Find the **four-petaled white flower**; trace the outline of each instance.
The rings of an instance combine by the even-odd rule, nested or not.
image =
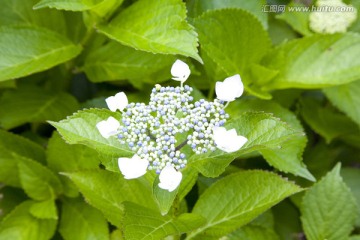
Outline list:
[[[244,90],[244,86],[242,82],[239,73],[235,75],[227,78],[222,82],[216,82],[215,90],[218,99],[221,100],[229,102],[232,101],[241,96]]]
[[[107,139],[108,138],[111,136],[116,135],[120,126],[120,124],[115,118],[111,117],[110,117],[106,120],[100,121],[100,122],[96,124],[96,126],[98,130],[103,137]]]
[[[170,192],[174,191],[179,185],[182,179],[182,173],[175,170],[176,169],[172,166],[165,166],[162,170],[159,176],[160,183],[157,185],[161,188],[169,191]]]
[[[173,77],[172,79],[178,81],[182,82],[182,83],[186,81],[189,76],[191,72],[189,66],[184,62],[180,60],[176,60],[174,64],[173,64],[171,69],[171,73]]]
[[[146,173],[149,163],[150,162],[145,159],[141,159],[138,155],[135,154],[132,158],[118,158],[118,165],[120,170],[124,176],[125,179],[134,179],[142,176]]]
[[[118,109],[121,111],[128,105],[128,101],[127,97],[124,92],[120,92],[113,96],[106,98],[106,102],[109,109],[114,112]]]
[[[237,135],[235,128],[228,131],[223,127],[215,127],[213,131],[213,138],[215,143],[220,150],[230,153],[238,150],[249,140],[243,136]]]

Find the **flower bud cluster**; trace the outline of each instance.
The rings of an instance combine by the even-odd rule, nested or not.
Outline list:
[[[313,11],[309,14],[309,26],[312,31],[316,33],[327,34],[341,33],[345,33],[351,25],[357,18],[357,9],[351,5],[347,5],[340,0],[318,0],[315,6],[311,7]]]
[[[224,102],[220,100],[209,102],[202,99],[193,103],[193,97],[191,96],[192,88],[187,85],[183,87],[162,87],[158,84],[152,90],[149,104],[139,103],[129,103],[123,112],[122,124],[119,132],[117,136],[122,144],[127,144],[140,158],[149,160],[148,170],[155,170],[158,174],[166,166],[172,166],[178,170],[184,168],[188,162],[185,154],[181,152],[181,148],[187,145],[197,154],[204,153],[215,150],[215,144],[213,138],[213,128],[224,125],[228,116],[224,110]]]

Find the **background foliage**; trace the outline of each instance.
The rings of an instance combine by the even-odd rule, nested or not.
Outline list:
[[[0,239],[29,240],[63,239],[67,240],[96,239],[126,240],[153,239],[232,239],[266,240],[297,239],[322,240],[360,239],[360,57],[360,17],[345,34],[316,35],[308,29],[308,12],[275,14],[262,11],[266,1],[226,0],[64,0],[1,0],[0,15],[0,172],[1,192]],[[171,86],[170,66],[178,57],[190,65],[192,74],[187,83],[196,89],[196,98],[214,98],[214,83],[239,72],[245,85],[245,96],[229,105],[227,111],[232,119],[226,124],[250,140],[240,151],[229,154],[218,150],[212,153],[190,156],[188,165],[183,172],[183,181],[174,194],[158,189],[155,174],[149,173],[136,180],[125,180],[118,170],[116,158],[133,156],[133,152],[113,139],[104,139],[95,128],[96,123],[110,116],[121,118],[120,113],[113,113],[106,109],[104,98],[124,90],[131,101],[147,102],[150,90],[156,82]],[[272,0],[266,4],[295,4],[287,1]],[[360,7],[357,0],[346,1]]]

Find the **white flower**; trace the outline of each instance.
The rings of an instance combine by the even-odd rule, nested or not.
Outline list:
[[[223,82],[216,82],[215,90],[218,99],[229,102],[230,101],[232,101],[241,96],[244,90],[244,87],[239,74],[226,78]]]
[[[109,137],[118,133],[118,130],[120,126],[120,124],[115,118],[111,117],[107,118],[109,119],[100,122],[96,124],[96,126],[100,133],[104,138],[109,138]]]
[[[146,172],[149,163],[150,162],[145,159],[141,159],[138,155],[135,154],[132,158],[118,158],[118,165],[121,172],[124,176],[125,179],[132,179],[137,178],[143,176]]]
[[[121,111],[128,105],[128,100],[124,92],[120,92],[113,96],[106,98],[106,102],[109,109],[114,112],[118,109]]]
[[[162,170],[159,176],[160,183],[157,185],[161,188],[169,191],[170,192],[174,191],[179,185],[182,179],[182,173],[175,170],[175,168],[171,166],[165,166]]]
[[[173,64],[171,69],[171,73],[173,77],[172,79],[178,81],[185,82],[189,76],[191,72],[189,66],[184,62],[180,60],[176,60],[174,64]]]
[[[311,30],[317,33],[331,34],[340,32],[341,33],[346,32],[347,28],[356,20],[357,16],[357,10],[354,6],[344,4],[341,0],[318,0],[316,6],[317,7],[313,6],[314,10],[310,13],[309,18],[309,25]]]
[[[235,128],[228,131],[223,127],[215,127],[213,131],[213,138],[215,143],[220,150],[230,153],[238,150],[249,140],[243,136],[237,135]]]

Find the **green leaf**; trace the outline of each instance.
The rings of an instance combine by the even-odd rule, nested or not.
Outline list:
[[[122,231],[118,229],[114,230],[110,235],[110,240],[124,240]]]
[[[41,0],[32,8],[37,9],[39,9],[48,7],[49,8],[54,8],[60,10],[79,11],[83,11],[88,10],[94,7],[98,4],[104,1],[105,0]]]
[[[67,25],[64,16],[63,12],[60,11],[47,9],[34,11],[32,7],[39,0],[2,0],[1,4],[0,13],[0,26],[11,25],[25,25],[43,27],[59,33],[63,35],[67,34]]]
[[[304,160],[311,171],[316,177],[321,178],[335,165],[338,160],[339,155],[344,149],[344,145],[339,145],[335,146],[331,144],[326,144],[325,140],[320,140],[317,144],[313,143],[312,147],[307,150],[304,156]]]
[[[247,225],[247,226],[251,225],[252,226],[257,226],[265,228],[273,228],[275,223],[274,221],[274,217],[272,211],[272,209],[269,209],[269,210],[260,215]]]
[[[2,130],[0,130],[0,166],[0,182],[1,182],[7,185],[18,187],[20,186],[19,176],[17,163],[18,159],[23,158],[30,158],[35,160],[41,162],[45,163],[45,153],[42,147],[18,135],[13,134]]]
[[[96,127],[97,123],[108,118],[108,117],[112,116],[116,119],[121,119],[120,113],[116,112],[112,112],[106,109],[89,109],[87,110],[79,111],[66,119],[59,122],[50,122],[59,132],[66,141],[71,144],[82,144],[95,149],[101,153],[112,156],[118,157],[122,156],[125,157],[129,157],[135,154],[125,145],[120,144],[120,143],[116,137],[111,137],[107,139],[101,136],[99,132]]]
[[[360,19],[358,18],[356,18],[356,20],[351,25],[348,30],[348,31],[357,32],[359,33],[360,31]],[[359,9],[360,7],[360,2],[357,0],[351,0],[346,2],[347,3],[349,3],[357,9]]]
[[[85,37],[87,30],[86,26],[85,26],[83,18],[83,14],[80,12],[66,12],[55,10],[53,10],[59,12],[63,12],[65,16],[65,19],[67,27],[67,35],[69,39],[73,42],[77,44],[81,44]],[[46,10],[51,10],[49,9],[43,9]],[[38,11],[43,11],[41,10],[35,10]]]
[[[197,36],[191,25],[186,22],[186,8],[184,3],[180,0],[139,0],[123,11],[108,24],[99,26],[100,32],[117,41],[123,44],[140,50],[154,53],[173,54],[178,54],[191,57],[201,62],[203,62],[197,52]]]
[[[301,106],[301,115],[314,131],[324,137],[327,143],[330,143],[333,139],[345,136],[353,133],[360,134],[359,127],[347,117],[344,115],[335,111],[336,110],[329,107],[322,107],[321,102],[309,97],[305,98],[305,97],[300,100]]]
[[[0,27],[0,81],[22,77],[38,72],[46,70],[61,63],[65,62],[73,58],[79,54],[81,50],[81,46],[76,46],[67,39],[56,33],[46,29],[34,27],[19,26],[5,27]]]
[[[297,3],[291,2],[291,3],[287,5],[286,10],[281,14],[275,17],[284,21],[289,24],[292,28],[301,34],[306,36],[314,34],[310,31],[309,26],[309,18],[310,12],[306,11],[291,11],[291,9],[300,9],[305,7],[305,5],[301,3]]]
[[[99,160],[104,157],[98,153],[94,150],[83,145],[70,145],[65,142],[56,131],[53,135],[49,140],[47,150],[47,161],[49,168],[57,173],[64,172],[69,172],[79,170],[94,169],[98,169],[100,162]],[[64,194],[70,197],[77,196],[78,192],[73,182],[64,176],[59,176],[60,179],[64,186]]]
[[[43,201],[43,200],[54,199],[57,195],[61,194],[63,190],[62,185],[58,177],[46,167],[30,159],[22,158],[21,161],[18,161],[19,173],[20,182],[22,187],[28,196],[36,200]]]
[[[220,1],[214,0],[191,0],[187,2],[189,12],[189,16],[194,18],[202,15],[203,13],[211,10],[227,8],[239,8],[250,12],[255,15],[265,28],[267,28],[267,20],[268,16],[266,12],[261,11],[262,7],[266,4],[265,0],[252,1],[240,0],[224,0]]]
[[[5,93],[0,100],[0,126],[6,129],[10,129],[21,125],[28,122],[44,122],[47,120],[52,120],[56,121],[63,118],[77,110],[79,106],[75,98],[69,94],[61,92],[59,93],[48,92],[36,87],[23,87],[16,90],[12,90]]]
[[[254,111],[262,111],[268,113],[272,113],[275,117],[279,118],[284,122],[285,122],[295,129],[302,131],[304,130],[299,120],[295,114],[291,111],[281,106],[281,105],[274,101],[257,99],[253,98],[248,98],[244,97],[243,99],[237,100],[233,102],[226,108],[226,112],[232,117],[236,117],[239,113],[249,111],[247,112]]]
[[[279,149],[264,149],[260,150],[260,152],[268,163],[278,169],[286,173],[291,173],[298,176],[302,177],[311,181],[317,181],[314,177],[308,170],[305,165],[302,161],[302,155],[304,150],[306,146],[307,140],[304,134],[299,136],[294,137],[283,143]]]
[[[229,240],[235,240],[239,239],[246,240],[280,240],[279,236],[277,234],[274,230],[274,221],[273,216],[271,210],[268,210],[255,219],[250,223],[236,230],[228,235],[227,236]]]
[[[287,124],[274,117],[270,114],[259,112],[245,112],[226,123],[226,128],[229,129],[235,128],[238,134],[246,137],[248,141],[239,151],[232,153],[228,153],[218,150],[206,154],[194,155],[190,157],[188,165],[197,169],[204,175],[208,177],[218,177],[235,158],[244,154],[265,149],[280,149],[289,139],[296,138],[303,135],[303,132],[293,128]]]
[[[115,81],[125,79],[132,79],[140,81],[159,82],[170,78],[170,70],[171,66],[175,60],[174,56],[149,53],[148,52],[140,51],[134,49],[120,44],[116,42],[111,42],[90,53],[86,59],[83,69],[92,82]]]
[[[266,32],[259,21],[252,14],[240,9],[223,9],[206,12],[200,17],[193,21],[199,35],[199,40],[201,44],[201,52],[205,53],[207,57],[203,61],[210,59],[229,76],[236,74],[240,74],[245,85],[245,89],[250,92],[256,94],[256,90],[252,91],[250,86],[252,82],[251,78],[247,77],[246,72],[252,64],[259,63],[262,58],[268,50],[270,46],[270,40]],[[257,93],[257,95],[265,96],[266,94]]]
[[[226,239],[231,240],[239,240],[237,239],[246,240],[277,240],[281,239],[279,237],[274,230],[267,228],[266,228],[259,226],[246,226],[244,227],[239,229],[228,235]]]
[[[294,233],[301,232],[302,232],[299,209],[288,199],[283,201],[282,202],[271,209],[273,213],[274,217],[274,227],[277,233],[280,237],[280,239],[291,239],[294,237]]]
[[[281,71],[273,80],[262,88],[266,89],[305,88],[308,89],[332,86],[348,83],[360,79],[360,59],[357,57],[360,53],[360,35],[352,33],[345,34],[323,35],[315,35],[291,41],[281,45],[267,55],[263,62],[267,68]]]
[[[129,202],[125,202],[124,205],[125,210],[124,219],[124,235],[125,239],[130,240],[142,240],[163,239],[167,236],[174,235],[179,235],[190,231],[199,227],[204,224],[204,219],[200,216],[196,214],[190,214],[186,213],[181,215],[176,218],[172,218],[169,216],[162,216],[158,213],[150,209],[145,208],[136,204]]]
[[[112,15],[116,10],[117,12],[118,7],[122,4],[124,0],[104,0],[101,2],[93,8],[91,10],[92,12],[101,17],[105,19],[107,19],[112,16]]]
[[[14,80],[6,80],[8,81],[4,81],[0,82],[0,88],[1,90],[6,89],[12,89],[16,88],[16,81]]]
[[[109,231],[107,222],[101,212],[82,201],[77,200],[63,200],[61,219],[59,229],[62,237],[66,240],[86,240],[90,239],[105,240],[109,239]]]
[[[224,177],[212,185],[201,195],[192,212],[202,216],[208,221],[205,225],[191,233],[187,239],[191,239],[198,235],[197,239],[200,239],[199,234],[219,237],[229,233],[238,228],[248,223],[253,219],[285,198],[297,192],[301,191],[301,188],[292,183],[285,180],[273,173],[255,170],[256,171],[244,171]]]
[[[196,183],[198,178],[198,171],[195,169],[189,168],[185,168],[182,172],[183,177],[181,183],[179,187],[178,194],[178,198],[180,202],[191,190]]]
[[[351,83],[338,86],[324,89],[323,90],[328,99],[338,108],[349,116],[355,122],[360,125],[360,108],[358,107],[360,104],[360,80]]]
[[[70,145],[65,142],[57,132],[54,132],[53,136],[50,138],[47,149],[46,153],[48,166],[52,169],[57,172],[62,172],[78,170],[93,169],[97,169],[100,163],[99,158],[99,154],[94,150],[83,145],[74,144]]]
[[[56,226],[56,220],[50,219],[39,219],[32,216],[29,211],[34,202],[35,201],[25,201],[19,205],[1,222],[0,227],[0,239],[23,240],[47,240],[51,238],[55,232]]]
[[[58,219],[58,216],[56,207],[54,199],[49,199],[44,201],[38,202],[34,202],[29,211],[34,217],[42,219]]]
[[[105,217],[115,226],[121,226],[121,219],[123,211],[123,206],[120,204],[125,201],[131,201],[138,204],[155,209],[157,208],[151,193],[151,188],[146,180],[142,178],[129,180],[124,179],[121,174],[111,172],[103,170],[94,170],[90,171],[82,171],[66,174],[76,185],[87,201],[90,204],[102,211]]]
[[[279,72],[280,71],[270,69],[263,66],[259,64],[253,64],[250,68],[250,76],[256,85],[261,85],[265,84],[273,79]]]
[[[157,176],[153,182],[153,195],[155,200],[159,207],[161,214],[164,215],[168,213],[174,202],[176,204],[180,203],[183,198],[188,194],[195,184],[197,180],[198,176],[198,172],[194,169],[190,168],[185,168],[182,172],[182,180],[179,187],[173,191],[169,192],[165,190],[158,187],[159,179]],[[152,180],[149,181],[152,182]]]
[[[278,169],[284,172],[289,172],[315,182],[315,179],[302,162],[302,154],[305,148],[307,141],[306,135],[300,135],[290,139],[282,144],[280,149],[265,149],[259,150],[268,163]],[[239,101],[235,101],[226,109],[228,114],[235,116],[240,112],[253,111],[262,111],[270,113],[279,118],[291,126],[292,128],[303,132],[304,130],[295,114],[275,102],[256,99],[242,99]]]
[[[359,184],[360,176],[360,170],[355,168],[342,168],[341,171],[341,175],[343,178],[343,179],[346,184],[350,189],[357,202],[358,210],[357,216],[356,225],[358,228],[360,225],[360,188]]]
[[[79,170],[94,169],[98,169],[100,162],[101,157],[96,151],[85,146],[76,144],[72,145],[67,144],[60,136],[57,132],[54,132],[53,136],[50,138],[47,149],[47,160],[49,168],[53,169],[57,172],[62,172]]]
[[[356,219],[358,210],[355,200],[349,189],[343,181],[340,175],[340,163],[336,167],[310,189],[305,193],[301,208],[302,217],[301,218],[306,237],[310,240],[326,239],[331,240],[337,240],[348,239]]]
[[[156,177],[156,178],[153,184],[153,195],[159,207],[160,211],[162,215],[166,215],[169,211],[172,206],[173,203],[179,190],[179,188],[178,188],[171,192],[168,191],[160,188],[158,185],[160,181],[159,182],[159,177]]]
[[[0,197],[1,195],[0,206],[1,212],[0,217],[0,221],[4,219],[3,218],[7,216],[7,214],[11,212],[16,206],[22,202],[27,199],[27,197],[24,192],[20,189],[7,186],[1,186],[0,189]]]
[[[26,157],[44,163],[46,158],[44,149],[39,145],[19,135],[8,132],[0,129],[0,143],[1,153],[8,152],[13,156],[16,157],[16,155]],[[1,156],[0,154],[0,158],[1,160]]]
[[[269,25],[268,30],[268,32],[273,44],[276,45],[283,43],[290,40],[298,38],[298,34],[287,24],[285,22],[278,19],[271,15],[270,14],[268,25]]]

